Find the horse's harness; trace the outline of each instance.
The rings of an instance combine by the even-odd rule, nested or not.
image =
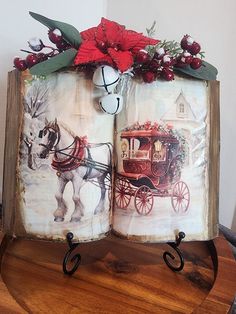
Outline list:
[[[73,142],[68,146],[62,149],[58,150],[53,149],[59,142],[61,137],[60,132],[59,126],[56,124],[52,125],[49,125],[39,132],[39,136],[41,139],[43,135],[45,136],[49,130],[48,140],[49,140],[47,145],[41,143],[40,145],[46,148],[46,153],[54,153],[54,157],[51,164],[53,169],[57,170],[57,175],[60,176],[62,172],[70,171],[75,169],[81,166],[86,166],[87,170],[83,178],[85,181],[89,177],[93,168],[96,168],[97,170],[105,171],[109,170],[107,168],[103,167],[103,165],[94,161],[92,158],[90,151],[90,144],[87,143],[87,137],[80,137],[76,136]],[[60,161],[57,155],[59,153],[63,155],[68,157]],[[85,158],[85,151],[86,149],[88,158]],[[71,153],[65,152],[70,149],[72,149]],[[96,164],[98,164],[99,168],[98,170]],[[96,146],[100,146],[99,144],[95,144]]]

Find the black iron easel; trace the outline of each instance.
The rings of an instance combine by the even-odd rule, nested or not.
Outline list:
[[[63,272],[67,275],[73,275],[78,268],[81,262],[81,254],[77,253],[71,257],[72,254],[75,249],[79,246],[79,242],[74,242],[72,241],[74,236],[72,232],[68,232],[66,236],[67,242],[69,246],[69,249],[65,255],[63,262]],[[166,250],[163,254],[163,258],[167,266],[173,271],[178,272],[182,270],[184,266],[184,259],[182,253],[179,248],[179,246],[181,242],[185,237],[185,233],[183,232],[179,232],[175,242],[167,242],[168,245],[176,252],[178,257],[180,261],[180,265],[176,266],[171,263],[171,261],[175,260],[176,258],[173,254]],[[73,263],[72,269],[67,266],[69,263]]]

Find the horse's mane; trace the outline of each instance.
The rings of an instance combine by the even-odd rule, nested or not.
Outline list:
[[[71,135],[71,136],[76,137],[77,135],[69,128],[70,127],[63,122],[61,121],[59,122],[58,123],[60,127],[61,127]]]

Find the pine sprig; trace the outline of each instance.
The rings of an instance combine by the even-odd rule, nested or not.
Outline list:
[[[156,28],[156,22],[155,20],[150,28],[146,28],[146,30],[148,37],[149,37],[153,38],[155,34],[156,30],[155,26]]]
[[[174,40],[172,41],[167,41],[165,40],[159,43],[158,42],[156,49],[160,48],[164,48],[168,53],[170,55],[173,57],[175,57],[181,53],[182,51],[182,47],[181,49],[180,43]]]
[[[205,58],[205,53],[206,52],[203,51],[199,52],[199,54],[201,58],[201,59]]]

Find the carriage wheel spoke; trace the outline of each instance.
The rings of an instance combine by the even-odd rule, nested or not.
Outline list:
[[[188,187],[183,181],[179,181],[174,185],[171,198],[171,201],[173,209],[178,213],[181,212],[186,212],[189,206],[190,199],[190,195]]]
[[[138,213],[142,215],[146,215],[152,210],[153,204],[153,195],[149,187],[145,186],[140,186],[142,187],[139,187],[135,194],[135,207]]]
[[[118,178],[116,181],[115,198],[115,202],[117,206],[118,207],[122,209],[126,209],[130,203],[131,197],[130,189],[131,189],[129,181],[125,180],[127,179],[122,179]]]

